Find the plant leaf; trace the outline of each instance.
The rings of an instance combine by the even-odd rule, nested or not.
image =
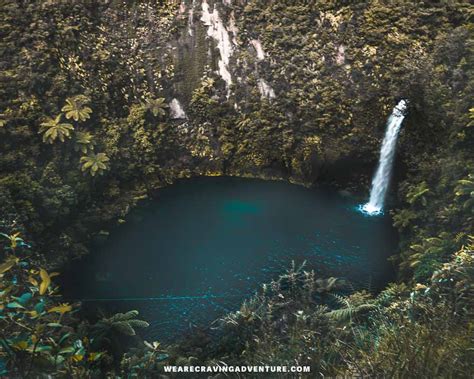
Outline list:
[[[51,281],[50,277],[47,272],[43,269],[40,269],[40,276],[42,280],[39,291],[40,295],[44,295],[49,287],[51,283]]]

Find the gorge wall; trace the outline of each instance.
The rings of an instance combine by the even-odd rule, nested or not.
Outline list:
[[[314,2],[238,1],[147,1],[139,2],[98,0],[91,2],[48,1],[41,4],[6,2],[2,18],[4,28],[1,96],[0,159],[0,196],[4,204],[3,229],[20,229],[34,237],[44,249],[75,255],[86,251],[83,243],[109,222],[122,222],[130,207],[156,189],[182,177],[201,175],[232,175],[285,179],[306,185],[326,183],[367,191],[383,135],[386,117],[400,98],[410,98],[410,112],[400,137],[400,157],[418,184],[420,155],[442,154],[454,147],[463,152],[471,132],[463,130],[469,104],[452,108],[452,98],[467,98],[471,87],[461,67],[469,63],[469,32],[465,1],[445,4],[370,1],[363,3],[323,1]],[[80,170],[85,141],[76,134],[62,142],[42,143],[39,124],[61,112],[65,99],[83,94],[90,99],[91,117],[74,125],[75,131],[87,135],[88,147],[107,156],[107,169],[93,178]]]

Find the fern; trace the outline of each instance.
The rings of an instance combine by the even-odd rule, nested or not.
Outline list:
[[[159,98],[155,99],[147,99],[146,101],[145,108],[149,111],[156,117],[161,116],[165,116],[166,114],[165,109],[169,107],[168,106],[165,102],[165,98]]]
[[[137,335],[135,328],[145,328],[150,325],[145,321],[137,319],[135,318],[138,316],[139,312],[135,310],[132,310],[125,313],[118,313],[114,315],[109,318],[104,318],[95,325],[96,330],[103,334],[107,334],[114,331],[124,335],[131,336]]]
[[[84,121],[90,118],[90,114],[92,113],[92,109],[85,105],[91,100],[87,96],[79,95],[74,97],[66,99],[66,105],[63,106],[61,110],[65,113],[65,117],[68,119],[74,119],[74,121]]]
[[[43,133],[43,142],[51,144],[58,139],[62,142],[64,142],[66,138],[71,138],[71,131],[75,130],[71,124],[67,123],[61,123],[61,115],[59,115],[54,118],[48,118],[40,124],[40,128],[39,133]]]
[[[352,322],[354,317],[367,312],[372,311],[378,308],[374,303],[364,302],[357,304],[362,301],[367,300],[367,295],[364,291],[359,293],[356,293],[350,297],[346,297],[336,294],[332,295],[335,300],[342,308],[333,310],[325,314],[327,317],[332,320],[339,323]]]

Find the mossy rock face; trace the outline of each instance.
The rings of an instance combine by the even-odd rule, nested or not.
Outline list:
[[[284,179],[310,186],[324,182],[366,191],[377,159],[387,117],[400,97],[408,98],[411,106],[399,139],[399,156],[409,170],[434,178],[435,168],[425,163],[434,157],[450,167],[441,171],[455,173],[442,182],[447,188],[466,174],[471,161],[466,153],[473,131],[466,129],[472,80],[467,7],[461,2],[448,5],[319,2],[313,5],[272,2],[208,2],[211,11],[215,8],[228,33],[231,51],[227,67],[233,82],[229,87],[217,71],[222,57],[217,41],[208,35],[208,27],[201,21],[202,2],[185,1],[183,5],[169,3],[159,8],[151,2],[131,3],[125,7],[98,2],[96,10],[102,12],[100,20],[92,9],[66,3],[20,8],[17,4],[8,5],[3,20],[9,33],[1,44],[5,52],[2,70],[5,80],[0,99],[0,174],[0,192],[6,195],[8,207],[39,241],[57,253],[65,247],[55,245],[57,228],[66,227],[67,240],[80,241],[127,213],[140,196],[182,178],[200,175],[233,175]],[[73,123],[74,131],[91,134],[95,153],[104,153],[111,160],[103,175],[92,178],[82,174],[78,163],[82,154],[75,149],[74,138],[50,145],[43,144],[37,130],[46,117],[61,115],[65,100],[79,95],[90,98],[91,118]],[[168,108],[155,115],[146,107],[151,101],[169,103],[174,98],[180,100],[188,119],[172,120]],[[467,162],[464,169],[447,162],[449,154],[460,155]],[[262,80],[270,86],[276,96],[269,98],[261,93]],[[18,35],[29,35],[31,39],[20,42]]]
[[[244,8],[235,3],[230,7],[218,3],[210,5],[217,10],[226,28],[230,31],[230,18],[234,17],[238,31],[228,68],[235,82],[230,90],[226,90],[222,80],[215,72],[219,54],[215,41],[205,36],[206,28],[199,20],[200,4],[195,10],[192,37],[183,30],[177,44],[180,67],[175,67],[176,88],[188,99],[194,97],[190,104],[190,122],[208,129],[210,123],[222,148],[213,153],[222,155],[231,171],[255,174],[265,168],[272,170],[282,169],[279,175],[286,178],[291,172],[304,182],[313,183],[320,178],[320,166],[327,167],[356,159],[353,168],[365,167],[366,163],[375,161],[383,134],[385,120],[398,96],[416,98],[417,94],[407,85],[423,68],[423,64],[433,46],[433,40],[422,37],[428,28],[433,35],[437,33],[429,23],[450,27],[450,20],[446,13],[436,11],[427,23],[426,15],[409,5],[401,8],[388,5],[360,5],[338,6],[322,3],[316,7],[301,5],[288,8],[275,4],[247,4]],[[270,102],[262,99],[256,83],[263,78],[274,87],[277,98]],[[322,142],[317,153],[299,154],[297,145],[307,150],[306,140],[317,137]],[[265,127],[266,123],[284,131],[293,131],[293,146],[288,148],[287,142],[277,137],[279,133]],[[197,91],[204,77],[211,77],[214,81],[207,94]],[[266,56],[261,60],[251,42],[259,39]],[[244,133],[236,126],[244,116],[256,121],[247,124]],[[223,124],[220,114],[234,115],[234,122]],[[387,14],[393,21],[392,30],[386,34]],[[462,6],[449,11],[462,13]],[[249,141],[258,141],[254,147]]]
[[[193,26],[193,31],[191,36],[187,29],[181,32],[179,37],[174,43],[174,59],[175,75],[173,81],[173,89],[174,95],[182,99],[184,104],[187,105],[191,102],[192,95],[195,89],[199,87],[206,70],[206,66],[213,62],[212,67],[215,67],[215,59],[209,56],[212,46],[210,42],[206,38],[206,28],[198,21]]]
[[[388,114],[401,98],[409,99],[409,111],[400,134],[397,151],[403,171],[391,184],[397,199],[389,204],[395,225],[400,231],[400,248],[394,261],[405,284],[392,285],[373,300],[367,293],[355,293],[342,301],[353,306],[326,315],[325,307],[315,305],[312,294],[294,292],[262,297],[244,306],[259,318],[237,316],[238,328],[233,321],[213,350],[211,335],[199,333],[176,348],[175,361],[185,365],[201,362],[258,363],[295,365],[295,356],[317,366],[311,371],[326,376],[380,377],[391,371],[395,377],[466,377],[472,371],[472,292],[472,254],[474,143],[472,8],[466,1],[436,2],[364,2],[323,0],[311,2],[208,0],[211,12],[215,7],[229,35],[232,49],[226,68],[233,79],[231,86],[218,74],[222,51],[201,20],[202,1],[60,1],[34,2],[4,1],[1,14],[0,117],[0,234],[0,247],[11,255],[10,237],[18,234],[42,254],[27,255],[41,261],[41,267],[60,265],[88,252],[86,246],[100,230],[109,230],[124,218],[138,202],[182,177],[230,175],[284,180],[308,186],[326,183],[366,195],[377,160]],[[32,292],[31,269],[22,267],[18,275],[3,275],[11,283],[3,287],[23,286],[17,297]],[[91,366],[90,357],[76,355],[65,360],[80,369],[74,376],[104,377],[103,373],[80,371]],[[23,351],[14,350],[15,361],[26,356],[18,376],[28,376],[22,369],[35,366],[36,342]],[[46,119],[62,124],[62,137],[43,142],[40,131]],[[175,120],[167,107],[174,97],[181,102],[188,118]],[[100,155],[102,165],[95,171],[81,171],[81,159]],[[23,337],[23,323],[38,320],[21,310],[13,327]],[[77,109],[72,99],[90,99],[78,109],[64,111],[65,105]],[[333,326],[345,315],[353,316],[347,327]],[[59,332],[58,328],[43,325],[45,334]],[[194,2],[194,16],[189,35],[189,12]],[[60,344],[61,335],[49,340],[54,346],[54,352]],[[142,377],[156,377],[164,372],[160,369]],[[84,115],[76,120],[67,117],[68,112]],[[360,336],[377,343],[361,344]],[[67,332],[81,329],[75,322]]]

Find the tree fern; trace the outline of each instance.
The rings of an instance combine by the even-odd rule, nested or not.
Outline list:
[[[165,102],[165,98],[158,98],[154,99],[147,99],[146,101],[145,108],[151,112],[155,117],[159,116],[163,116],[167,115],[165,110],[168,106]]]
[[[43,142],[51,144],[58,139],[62,142],[64,142],[66,138],[71,138],[71,133],[74,129],[73,125],[66,123],[61,123],[61,115],[59,115],[54,118],[48,118],[40,124],[40,128],[39,133],[43,133]]]
[[[114,331],[124,335],[131,336],[137,335],[135,328],[145,328],[150,325],[145,321],[137,319],[135,318],[138,316],[139,312],[135,310],[132,310],[125,313],[118,313],[108,318],[104,318],[98,322],[95,326],[96,331],[102,334],[106,334]]]
[[[74,147],[76,151],[80,151],[84,154],[88,153],[94,149],[94,146],[93,137],[91,133],[86,131],[77,131],[75,134],[74,141],[75,145]]]
[[[92,109],[85,105],[91,100],[89,98],[83,95],[79,95],[74,97],[66,99],[66,105],[62,106],[62,111],[65,112],[65,117],[68,119],[74,119],[74,121],[84,121],[90,118],[90,114],[92,113]]]
[[[103,153],[94,154],[96,153],[91,153],[86,156],[81,157],[80,162],[82,166],[81,170],[84,172],[88,172],[91,176],[95,176],[97,174],[101,174],[108,168],[107,163],[110,159]]]

